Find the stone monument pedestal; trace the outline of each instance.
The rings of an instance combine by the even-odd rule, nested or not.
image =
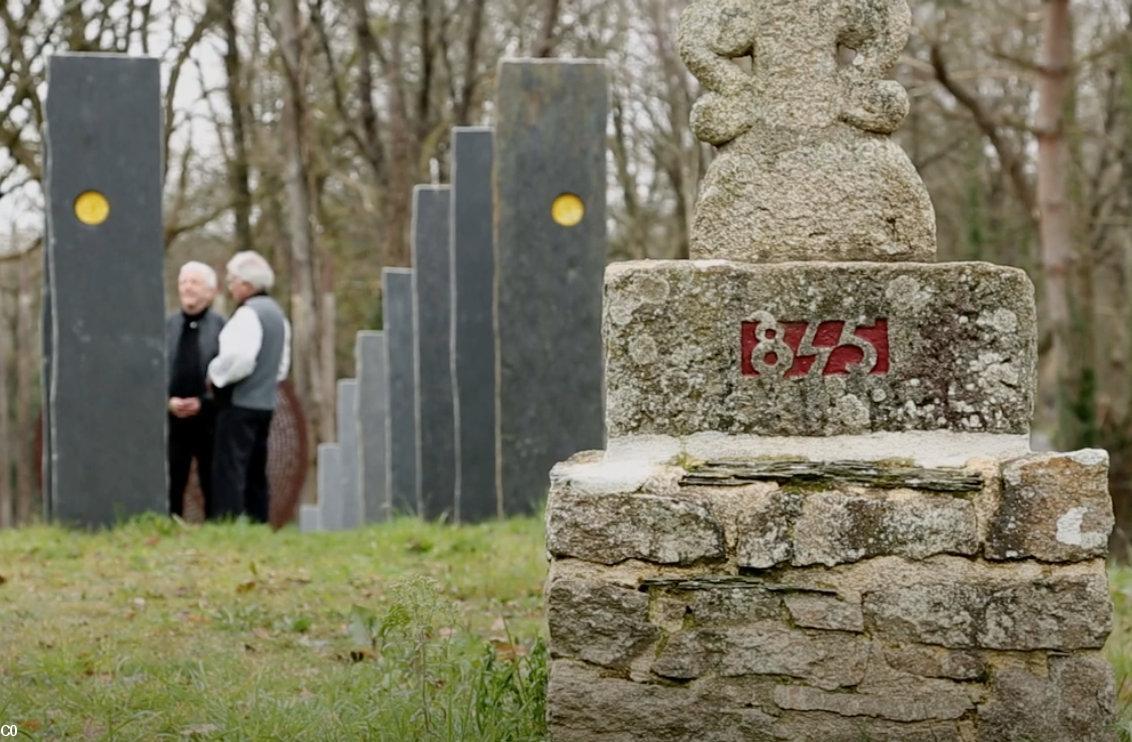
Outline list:
[[[739,740],[1111,740],[1114,682],[1101,651],[1112,625],[1104,557],[1113,515],[1107,491],[1107,455],[1099,451],[1041,455],[983,451],[980,436],[922,433],[923,461],[839,461],[775,456],[795,444],[816,454],[812,441],[782,439],[768,454],[702,461],[688,452],[758,450],[758,439],[699,438],[688,442],[664,437],[621,442],[616,450],[580,454],[555,468],[548,512],[548,547],[552,560],[547,595],[552,654],[548,714],[552,740],[734,739]],[[881,456],[896,438],[882,435],[829,438],[825,457],[854,456],[871,449]]]
[[[1028,447],[1036,384],[1037,336],[1033,286],[1022,271],[981,263],[932,264],[936,248],[929,196],[903,152],[888,138],[909,110],[905,90],[886,77],[907,41],[911,17],[907,2],[774,3],[767,0],[691,0],[682,17],[679,52],[706,92],[692,110],[692,130],[719,151],[703,181],[689,246],[694,261],[624,263],[607,268],[603,322],[608,452],[582,453],[554,468],[548,510],[550,669],[548,720],[551,740],[710,740],[1048,742],[1113,740],[1114,682],[1101,650],[1113,626],[1104,559],[1113,519],[1104,451],[1035,455]],[[837,61],[846,48],[856,55],[851,65]],[[750,69],[732,63],[750,55]]]
[[[547,514],[550,573],[546,589],[552,656],[548,708],[551,739],[920,740],[1109,740],[1114,701],[1113,677],[1101,651],[1113,624],[1104,562],[1113,519],[1104,451],[1036,455],[1028,448],[1037,352],[1033,287],[1022,271],[985,264],[822,262],[754,264],[712,261],[622,263],[606,270],[604,321],[609,451],[582,453],[554,468]]]

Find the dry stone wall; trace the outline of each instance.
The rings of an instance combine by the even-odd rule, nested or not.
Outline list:
[[[1012,460],[974,459],[960,471],[893,462],[855,468],[842,462],[746,462],[745,478],[717,476],[722,465],[688,460],[645,465],[584,453],[555,469],[547,519],[551,570],[546,590],[552,657],[548,716],[553,739],[910,740],[1109,740],[1113,705],[1112,675],[1100,652],[1111,629],[1111,607],[1105,574],[1104,539],[1113,525],[1104,452],[1031,455]],[[632,476],[610,477],[619,468]]]

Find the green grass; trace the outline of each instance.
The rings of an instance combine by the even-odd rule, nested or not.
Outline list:
[[[541,524],[533,518],[458,529],[405,520],[350,533],[301,535],[291,528],[278,533],[241,523],[189,528],[164,519],[146,518],[107,532],[87,535],[43,526],[0,534],[0,724],[14,724],[33,738],[192,739],[538,739],[543,736],[546,669],[541,592],[545,569]]]
[[[541,521],[526,519],[460,528],[403,520],[350,533],[301,535],[291,528],[278,533],[241,523],[189,528],[165,519],[144,518],[110,531],[89,535],[46,526],[0,533],[0,724],[15,724],[29,738],[166,739],[253,739],[526,740],[543,738],[546,671],[542,594],[545,564]],[[1106,651],[1116,670],[1121,738],[1132,741],[1132,567],[1110,570],[1117,619]]]

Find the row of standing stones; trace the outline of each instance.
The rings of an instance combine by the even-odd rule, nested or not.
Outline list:
[[[360,333],[356,347],[358,379],[338,381],[338,441],[319,446],[319,503],[302,509],[301,524],[306,530],[352,528],[402,513],[463,523],[539,512],[545,497],[546,472],[565,455],[603,444],[601,286],[606,251],[605,160],[609,83],[604,62],[590,60],[504,60],[498,69],[494,128],[456,127],[451,136],[451,185],[416,186],[413,195],[411,242],[412,268],[383,269],[382,333]],[[558,209],[563,202],[576,205],[576,213],[564,215]]]
[[[1113,523],[1106,453],[1033,454],[1028,441],[1034,404],[1037,336],[1033,285],[1020,270],[985,264],[935,264],[934,214],[919,176],[889,135],[908,111],[907,94],[885,76],[908,39],[910,10],[905,2],[774,3],[769,0],[693,0],[683,17],[679,51],[705,89],[691,116],[694,131],[719,149],[702,186],[688,261],[624,263],[607,268],[604,300],[607,451],[580,453],[552,470],[546,546],[551,562],[546,590],[551,656],[547,719],[553,740],[1043,740],[1113,740],[1114,678],[1101,652],[1113,624],[1104,560]],[[853,62],[840,64],[843,48],[855,50]]]

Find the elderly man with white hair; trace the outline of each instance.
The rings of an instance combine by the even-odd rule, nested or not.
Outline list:
[[[266,474],[268,433],[276,404],[277,384],[287,376],[290,363],[290,326],[278,304],[267,293],[274,285],[274,273],[266,260],[253,250],[236,253],[227,265],[227,289],[238,307],[219,335],[219,354],[209,363],[208,376],[217,396],[218,408],[213,467],[214,514],[221,517],[245,514],[255,521],[268,522],[269,493]]]
[[[182,266],[179,272],[177,287],[181,310],[167,317],[166,329],[168,368],[168,405],[169,420],[167,444],[169,468],[169,505],[171,514],[184,517],[184,494],[193,460],[196,459],[207,518],[211,510],[211,465],[214,443],[215,410],[207,390],[206,373],[208,363],[219,353],[219,336],[225,322],[223,317],[210,308],[217,291],[217,274],[211,267],[201,262],[191,261]]]

